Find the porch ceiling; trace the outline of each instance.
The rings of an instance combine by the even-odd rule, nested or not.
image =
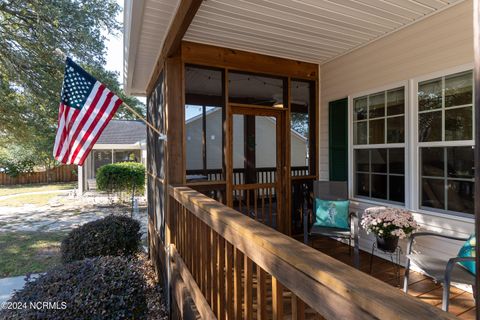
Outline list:
[[[426,17],[463,1],[459,0],[331,0],[204,0],[183,40],[208,44],[321,64],[387,35]],[[127,90],[133,93],[144,93],[168,27],[178,5],[179,0],[141,0],[132,7],[130,0],[126,0],[126,7],[130,5],[130,22],[125,19],[126,33],[130,37],[125,44],[125,81]],[[137,8],[144,2],[144,9]]]

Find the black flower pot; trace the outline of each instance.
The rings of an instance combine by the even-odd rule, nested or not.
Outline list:
[[[399,237],[383,237],[377,236],[376,238],[377,244],[377,248],[387,252],[394,252],[396,249],[398,245]]]

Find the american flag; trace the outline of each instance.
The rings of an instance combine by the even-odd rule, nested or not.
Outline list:
[[[102,132],[117,110],[123,101],[69,58],[67,57],[60,105],[59,108],[58,125],[53,154],[56,160],[62,163],[83,165],[86,158]]]

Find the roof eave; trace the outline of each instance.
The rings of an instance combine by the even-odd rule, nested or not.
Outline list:
[[[144,8],[144,0],[124,0],[124,56],[123,63],[124,75],[123,79],[125,92],[130,95],[145,95],[145,91],[139,90],[136,88],[132,88],[133,76],[138,46],[142,24],[142,20]]]

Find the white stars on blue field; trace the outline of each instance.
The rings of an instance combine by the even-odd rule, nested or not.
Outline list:
[[[91,76],[79,66],[72,61],[71,59],[67,58],[67,63],[65,68],[65,72],[62,93],[61,99],[63,104],[74,108],[81,109],[85,103],[97,80]]]

